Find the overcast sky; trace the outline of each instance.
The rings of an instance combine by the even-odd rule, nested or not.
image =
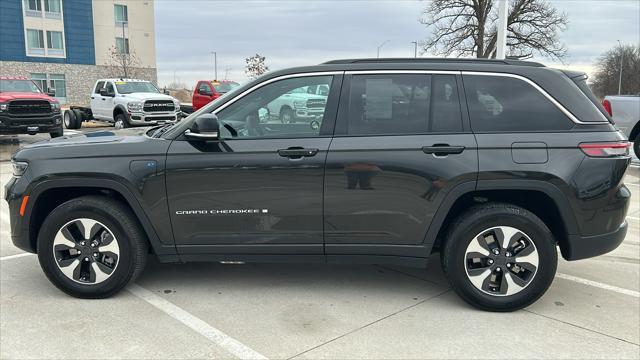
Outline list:
[[[218,64],[218,78],[227,77],[241,82],[246,80],[243,71],[245,57],[258,53],[267,57],[267,64],[271,70],[294,66],[314,64],[337,58],[364,57],[375,57],[378,45],[388,40],[380,50],[380,57],[412,57],[414,49],[411,42],[425,38],[428,34],[427,29],[417,21],[429,1],[407,0],[294,0],[260,1],[240,0],[230,1],[210,0],[188,1],[156,0],[157,62],[159,84],[164,85],[176,79],[192,87],[197,79],[214,78],[212,50],[217,52]],[[564,64],[553,63],[544,58],[533,58],[548,65],[590,71],[594,62],[601,53],[616,45],[618,40],[626,44],[640,44],[640,0],[551,0],[555,6],[569,15],[569,29],[560,36],[567,47],[569,55]]]

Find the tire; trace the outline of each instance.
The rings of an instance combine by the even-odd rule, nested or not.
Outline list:
[[[47,278],[58,288],[69,295],[80,298],[106,298],[118,292],[130,282],[135,280],[145,266],[148,249],[148,245],[146,236],[134,215],[124,204],[105,196],[82,196],[68,201],[58,206],[47,216],[38,234],[37,253],[40,264]],[[87,239],[78,223],[90,226],[95,233]],[[71,237],[74,241],[64,240]]]
[[[53,138],[59,137],[63,136],[63,128],[61,124],[59,128],[59,129],[55,131],[51,132],[50,133],[50,137]]]
[[[84,120],[83,112],[78,109],[73,109],[74,115],[75,113],[76,119],[77,129],[81,128],[82,123],[85,119]]]
[[[63,117],[63,121],[64,125],[67,129],[77,129],[81,126],[79,126],[79,121],[77,121],[76,114],[73,110],[66,110],[64,113]]]
[[[530,305],[543,295],[552,283],[557,267],[557,252],[554,237],[546,225],[534,214],[518,206],[502,203],[491,203],[473,207],[456,219],[450,228],[441,256],[443,270],[455,292],[468,303],[482,310],[501,312],[513,311]],[[504,249],[501,234],[512,239],[510,245]],[[498,250],[498,255],[489,250]],[[492,238],[499,241],[491,242]],[[518,257],[513,254],[523,254]]]
[[[280,111],[280,121],[284,124],[288,124],[293,123],[295,122],[295,118],[294,113],[292,109],[288,107],[283,107]]]
[[[636,157],[638,157],[640,160],[640,132],[635,138],[634,140],[633,147]]]
[[[129,128],[131,126],[125,114],[121,113],[117,113],[114,119],[114,127],[117,129]]]

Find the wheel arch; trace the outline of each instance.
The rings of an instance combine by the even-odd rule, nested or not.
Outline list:
[[[128,118],[128,113],[126,109],[122,104],[119,104],[114,107],[112,114],[113,121],[115,122],[115,119],[118,114],[122,114],[126,117]]]
[[[77,179],[64,179],[48,180],[38,184],[29,192],[30,200],[24,217],[29,219],[28,225],[25,225],[29,239],[30,245],[35,253],[38,234],[44,220],[52,210],[61,204],[72,199],[87,195],[99,195],[113,198],[123,203],[130,209],[147,236],[151,253],[159,255],[176,255],[175,247],[163,245],[160,240],[154,227],[137,198],[126,186],[114,180],[108,179]]]
[[[426,235],[425,246],[430,246],[429,253],[439,251],[444,243],[448,229],[458,216],[471,206],[479,203],[490,202],[504,202],[522,207],[538,216],[551,230],[564,256],[568,250],[568,235],[578,233],[577,223],[568,201],[562,191],[555,186],[547,182],[532,180],[491,180],[479,181],[475,187],[472,182],[462,184],[451,190],[436,213]]]
[[[633,128],[630,133],[629,138],[630,141],[634,141],[640,134],[640,118],[635,124]]]

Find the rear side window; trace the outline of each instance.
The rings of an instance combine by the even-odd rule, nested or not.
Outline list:
[[[436,132],[462,132],[462,123],[459,100],[455,75],[388,74],[379,75],[353,75],[350,90],[347,133],[351,135],[382,135],[405,134],[420,134]]]
[[[567,116],[534,87],[522,80],[515,78],[500,76],[472,75],[463,75],[464,83],[471,121],[472,129],[479,132],[512,132],[535,131],[559,131],[571,129],[573,124]]]
[[[99,81],[101,82],[98,82],[95,88],[94,93],[99,94],[101,89],[104,87],[104,81]]]

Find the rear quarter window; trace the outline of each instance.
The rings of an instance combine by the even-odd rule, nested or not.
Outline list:
[[[476,75],[464,75],[463,79],[466,93],[472,129],[477,132],[525,132],[548,131],[563,131],[573,128],[573,122],[557,107],[535,88],[526,82],[520,79],[502,76]]]

